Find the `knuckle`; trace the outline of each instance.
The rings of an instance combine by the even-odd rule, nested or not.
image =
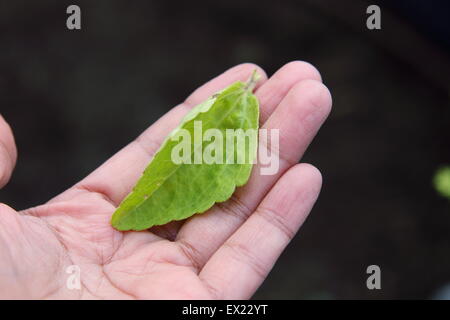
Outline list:
[[[237,219],[240,223],[241,222],[245,221],[248,217],[250,215],[251,211],[237,196],[233,194],[228,200],[224,202],[220,202],[216,203],[216,206],[220,209],[226,214],[232,217]]]
[[[271,209],[263,207],[261,207],[257,209],[259,216],[265,220],[268,223],[277,229],[283,234],[285,235],[287,239],[291,239],[295,236],[296,232],[296,230],[294,230],[289,226],[287,222],[283,217],[282,215]]]
[[[201,260],[201,255],[199,251],[190,243],[187,241],[183,239],[179,239],[177,242],[180,249],[191,265],[196,271],[196,272],[200,272],[201,269],[203,265],[203,263]]]
[[[268,271],[264,264],[258,259],[246,245],[236,242],[229,241],[224,244],[225,248],[226,247],[230,250],[232,259],[239,262],[243,263],[249,267],[259,278],[263,279],[267,276]]]

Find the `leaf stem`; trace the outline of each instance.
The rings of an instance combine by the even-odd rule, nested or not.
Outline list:
[[[252,74],[249,79],[246,83],[245,88],[245,90],[247,90],[251,92],[253,91],[257,83],[261,77],[261,75],[257,72],[256,68],[252,73]]]

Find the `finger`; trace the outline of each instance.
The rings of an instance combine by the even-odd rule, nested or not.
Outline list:
[[[262,128],[270,129],[279,129],[279,150],[272,150],[279,154],[279,169],[272,175],[261,175],[262,166],[259,162],[254,166],[251,177],[246,185],[238,189],[228,201],[219,203],[207,212],[193,217],[184,223],[176,238],[182,248],[199,267],[203,266],[210,257],[247,218],[255,209],[266,194],[284,172],[298,162],[309,144],[330,112],[331,104],[331,97],[327,88],[320,82],[313,80],[305,80],[295,84],[267,121]],[[260,138],[259,149],[267,148],[267,144]]]
[[[10,127],[6,122],[0,114],[0,188],[2,187],[9,181],[17,159],[17,152],[13,135],[12,131]]]
[[[321,176],[319,171],[313,166],[306,164],[301,164],[293,167],[281,178],[252,215],[224,244],[212,257],[205,266],[199,275],[216,299],[245,299],[250,298],[264,280],[281,253],[294,236],[314,205],[321,188]]]
[[[309,63],[302,61],[293,61],[286,64],[277,71],[265,82],[256,89],[255,93],[258,98],[260,106],[260,116],[259,123],[264,124],[272,113],[292,87],[299,82],[306,79],[322,81],[321,75],[317,69]],[[200,264],[204,263],[220,244],[225,240],[228,233],[223,232],[223,237],[216,238],[216,246],[209,246],[208,250],[204,250],[199,261]],[[185,221],[170,222],[172,226],[165,233],[169,235],[168,239],[176,239],[180,227],[185,224]],[[190,245],[189,240],[184,241],[184,236],[178,237],[180,245],[188,255],[191,250],[194,257],[197,256]],[[248,212],[251,210],[246,210],[242,203],[240,203],[237,197],[233,196],[232,201],[236,207],[241,207]],[[191,231],[188,227],[185,231],[188,235]],[[198,216],[193,219],[203,219]],[[216,222],[213,218],[211,222],[213,224]],[[235,224],[233,231],[237,226]],[[202,242],[200,238],[198,243]]]
[[[238,80],[245,81],[249,78],[252,72],[256,69],[263,76],[258,84],[262,84],[266,80],[265,72],[259,67],[253,64],[245,63],[234,67],[208,82],[193,92],[184,102],[172,109],[145,131],[135,140],[121,150],[96,170],[68,191],[52,200],[53,201],[65,200],[80,192],[94,192],[99,194],[104,197],[117,206],[125,196],[129,193],[136,182],[142,174],[143,170],[148,164],[151,158],[165,138],[179,123],[184,115],[193,107],[206,99],[217,91]]]
[[[256,90],[256,94],[260,102],[261,107],[260,114],[260,123],[264,124],[275,109],[294,85],[304,80],[315,80],[321,82],[322,80],[320,73],[315,67],[308,63],[303,61],[293,61],[288,63],[282,67],[276,72],[261,86]]]

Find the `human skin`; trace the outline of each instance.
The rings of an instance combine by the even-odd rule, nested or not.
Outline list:
[[[0,298],[9,299],[246,299],[251,297],[267,276],[280,254],[295,235],[312,208],[320,192],[322,181],[320,172],[311,165],[298,162],[331,110],[331,94],[322,83],[320,73],[308,63],[295,61],[285,65],[268,79],[263,70],[252,64],[242,64],[232,68],[200,87],[182,103],[172,109],[129,144],[84,179],[44,204],[18,212],[5,204],[0,204]],[[280,128],[280,144],[279,148],[280,170],[274,175],[262,176],[256,164],[248,183],[236,191],[232,198],[184,221],[178,221],[139,232],[119,232],[111,227],[110,218],[120,201],[129,193],[167,134],[176,126],[187,111],[217,91],[238,80],[246,81],[255,67],[262,76],[255,91],[260,103],[262,128]],[[5,186],[11,176],[17,157],[12,130],[0,115],[0,187]],[[68,276],[67,267],[77,265],[80,271],[81,289],[70,289],[67,285]],[[259,148],[267,148],[262,142]]]

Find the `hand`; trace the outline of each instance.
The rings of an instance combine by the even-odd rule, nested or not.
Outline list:
[[[246,81],[255,68],[263,75],[263,71],[255,65],[245,64],[234,67],[199,88],[184,102],[171,110],[137,138],[83,180],[45,204],[19,212],[4,204],[0,204],[0,298],[49,299],[100,298],[113,299],[243,299],[251,297],[270,271],[278,257],[302,224],[315,202],[321,187],[321,176],[318,170],[309,164],[296,164],[331,110],[331,97],[316,69],[305,62],[291,62],[280,69],[269,79],[263,76],[255,93],[260,99],[262,128],[280,128],[280,170],[276,175],[262,176],[256,166],[247,185],[238,189],[229,201],[216,205],[205,213],[196,215],[184,221],[174,222],[142,232],[118,232],[110,226],[111,215],[122,199],[128,194],[166,135],[173,129],[188,110],[215,92],[237,80]],[[5,185],[11,174],[16,160],[16,151],[11,130],[0,116],[0,187]],[[70,265],[78,265],[80,272],[80,290],[69,289],[66,283],[71,275],[66,272]]]

